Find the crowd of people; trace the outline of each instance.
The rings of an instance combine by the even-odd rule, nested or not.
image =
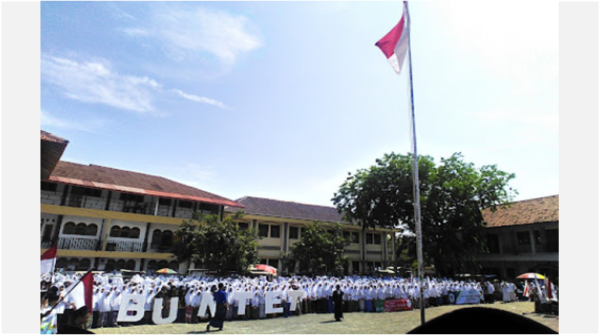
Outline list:
[[[257,319],[284,317],[309,313],[334,313],[334,305],[345,312],[376,312],[382,301],[393,299],[410,299],[413,308],[420,308],[421,304],[426,308],[450,304],[452,292],[472,290],[479,293],[481,303],[494,303],[500,295],[503,302],[523,300],[523,288],[521,283],[455,280],[444,278],[428,278],[424,280],[423,295],[421,299],[417,278],[348,276],[342,277],[323,276],[319,277],[296,276],[286,277],[254,277],[218,278],[195,275],[182,276],[174,275],[136,275],[127,279],[116,273],[94,274],[93,303],[93,313],[87,316],[85,310],[76,310],[75,305],[67,294],[69,287],[77,282],[81,274],[66,275],[58,273],[52,277],[48,274],[41,276],[42,299],[41,316],[52,306],[52,299],[60,301],[55,308],[57,325],[73,324],[72,320],[77,319],[77,326],[92,328],[129,326],[136,324],[152,324],[152,314],[155,308],[160,308],[163,318],[169,314],[173,297],[178,297],[176,322],[187,323],[206,322],[211,316],[197,316],[203,295],[209,294],[217,299],[217,314],[221,313],[224,320]],[[120,322],[116,319],[125,294],[138,294],[144,297],[144,317],[136,323]],[[281,305],[284,313],[266,314],[265,297],[268,291],[281,291]],[[296,311],[290,311],[290,290],[302,290],[305,294],[298,298]],[[233,293],[240,291],[252,292],[252,299],[238,301]],[[238,315],[239,304],[245,304],[245,315]],[[162,304],[155,307],[154,300],[162,297]],[[334,296],[337,285],[343,294]],[[335,305],[334,300],[344,301]]]

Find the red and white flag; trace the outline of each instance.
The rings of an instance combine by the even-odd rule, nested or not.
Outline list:
[[[57,252],[57,246],[55,245],[41,255],[41,274],[50,273],[52,273],[54,270]]]
[[[558,301],[556,296],[555,295],[555,290],[554,286],[551,282],[549,278],[546,278],[546,287],[548,299],[554,301]]]
[[[526,282],[525,285],[523,296],[525,297],[529,297],[530,293],[530,287],[529,283]]]
[[[405,0],[403,6],[403,14],[398,24],[387,34],[374,45],[380,48],[398,75],[400,74],[405,57],[409,47],[409,21],[408,8]]]
[[[86,305],[91,313],[93,310],[93,282],[94,280],[91,271],[88,271],[79,281],[66,288],[66,292],[68,292],[68,296],[70,296],[70,300],[75,304],[75,309],[78,309]]]

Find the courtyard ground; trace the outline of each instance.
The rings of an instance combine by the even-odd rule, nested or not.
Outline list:
[[[223,334],[285,334],[289,333],[306,334],[398,334],[405,333],[420,325],[420,310],[385,313],[345,313],[343,322],[333,322],[333,314],[309,314],[287,318],[280,318],[270,319],[226,322],[223,331],[210,330],[210,333]],[[206,334],[206,321],[196,324],[190,324],[174,323],[166,325],[149,325],[112,328],[92,329],[96,334]],[[514,303],[501,303],[478,305],[480,307],[496,308],[524,316],[543,324],[558,332],[558,316],[543,315],[534,313],[534,304],[530,302],[516,302]],[[426,321],[441,315],[458,309],[474,307],[474,305],[468,306],[448,305],[450,306],[433,307],[425,310]],[[485,333],[484,328],[482,324],[482,333]]]

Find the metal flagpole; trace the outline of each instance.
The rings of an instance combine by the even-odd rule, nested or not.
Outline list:
[[[421,216],[420,205],[420,195],[418,173],[418,161],[417,150],[416,131],[414,111],[413,86],[412,75],[412,62],[410,42],[410,28],[408,29],[408,60],[409,70],[410,92],[410,112],[412,124],[413,164],[413,192],[415,200],[415,208],[414,213],[417,231],[417,247],[418,267],[420,302],[420,308],[421,324],[425,324],[425,314],[423,292],[423,264],[422,241]],[[407,19],[407,27],[411,26],[410,15],[408,9],[408,2],[404,0],[404,5],[406,9]]]

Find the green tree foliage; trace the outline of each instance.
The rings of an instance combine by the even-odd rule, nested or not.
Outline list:
[[[342,232],[342,227],[339,223],[330,228],[325,226],[316,221],[305,228],[299,241],[291,247],[290,254],[290,258],[299,262],[300,269],[319,275],[324,274],[329,274],[342,275],[344,264],[348,262],[348,257],[344,255],[344,250],[351,242],[351,238],[344,238]]]
[[[255,229],[240,229],[235,222],[243,216],[240,212],[230,217],[225,217],[221,222],[218,215],[203,215],[199,213],[195,213],[192,220],[184,220],[175,234],[179,238],[173,251],[179,262],[186,262],[202,263],[204,268],[216,271],[222,275],[232,270],[239,273],[245,273],[250,265],[255,264],[259,261],[257,235]]]
[[[454,271],[461,271],[465,262],[473,261],[474,251],[485,249],[485,238],[481,210],[487,208],[494,210],[509,203],[517,192],[508,187],[508,183],[516,176],[499,170],[495,165],[487,165],[477,169],[474,164],[465,162],[461,153],[455,153],[450,158],[442,159],[438,167],[431,156],[419,156],[418,161],[424,260],[434,265],[437,271],[443,275],[452,275]],[[353,175],[349,172],[349,177],[335,194],[332,200],[340,212],[344,213],[345,219],[357,221],[365,228],[384,227],[403,227],[410,233],[415,233],[414,205],[412,167],[412,154],[402,155],[391,153],[376,161],[376,165],[358,171]],[[402,243],[398,246],[408,248],[409,253],[414,255],[416,248],[414,240],[411,244]]]

